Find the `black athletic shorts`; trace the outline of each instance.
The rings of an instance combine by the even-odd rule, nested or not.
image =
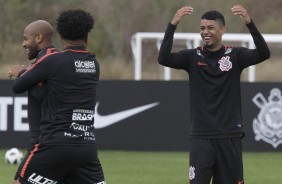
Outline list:
[[[14,180],[18,180],[20,175],[20,173],[23,167],[24,163],[27,159],[29,156],[29,152],[27,152],[27,153],[20,164],[17,171],[16,172],[15,177],[14,175]]]
[[[30,152],[29,156],[25,161],[21,170],[19,180],[23,184],[40,184],[44,183],[69,184],[105,184],[103,171],[99,160],[97,151],[96,146],[92,145],[48,145],[36,144],[34,149]]]
[[[19,166],[14,178],[14,180],[18,180],[20,175],[20,173],[22,169],[24,164],[29,156],[30,152],[34,149],[36,144],[38,144],[38,142],[35,142],[31,143],[28,147],[27,152],[25,156]]]
[[[243,184],[243,173],[242,150],[242,138],[229,138],[227,139],[191,139],[190,156],[189,176],[190,184],[210,184],[211,179],[213,184]]]

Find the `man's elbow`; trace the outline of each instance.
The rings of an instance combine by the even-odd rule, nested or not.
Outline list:
[[[158,58],[158,62],[160,65],[164,65],[165,61],[165,59],[159,55]]]
[[[270,51],[269,50],[264,52],[259,56],[261,57],[261,61],[265,61],[269,59],[271,55]]]
[[[267,53],[266,51],[265,58],[266,60],[270,58],[271,54],[271,53],[269,49]]]
[[[19,94],[24,92],[24,91],[14,87],[12,89],[15,94]]]
[[[21,88],[19,88],[21,87],[16,84],[15,83],[12,87],[12,91],[17,94],[23,93],[27,90]]]

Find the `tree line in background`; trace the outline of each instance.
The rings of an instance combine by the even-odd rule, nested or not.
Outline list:
[[[66,9],[72,9],[81,8],[91,13],[95,20],[95,27],[90,36],[88,49],[95,52],[101,58],[118,58],[124,62],[128,62],[132,60],[132,54],[130,44],[131,35],[137,32],[162,32],[166,29],[167,24],[173,17],[176,11],[181,7],[188,4],[194,8],[194,14],[184,18],[183,23],[178,26],[177,32],[199,32],[199,24],[200,16],[206,11],[214,9],[221,11],[225,15],[228,32],[237,33],[243,33],[247,31],[245,27],[237,16],[234,16],[230,10],[233,5],[238,4],[244,5],[247,9],[262,33],[281,33],[282,20],[280,15],[280,11],[282,7],[282,0],[261,0],[257,1],[251,0],[229,0],[227,1],[217,0],[154,0],[59,0],[37,1],[39,0],[0,0],[0,50],[0,65],[8,63],[20,63],[26,62],[26,52],[21,48],[23,30],[28,23],[38,19],[43,19],[48,21],[54,26],[59,12]],[[59,37],[56,34],[54,43],[59,49],[63,48]]]

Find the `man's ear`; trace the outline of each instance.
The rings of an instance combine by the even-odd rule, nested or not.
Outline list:
[[[226,31],[226,26],[222,26],[221,30],[221,34],[224,35]]]
[[[41,43],[43,40],[43,35],[40,33],[39,33],[36,38],[36,42],[39,43]]]

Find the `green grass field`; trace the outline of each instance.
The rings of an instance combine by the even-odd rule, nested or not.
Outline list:
[[[143,152],[121,151],[100,151],[99,154],[105,173],[107,184],[142,184],[146,183],[159,184],[169,184],[173,183],[178,184],[188,184],[188,153],[184,152]],[[282,182],[282,153],[277,152],[261,153],[253,153],[245,152],[243,156],[244,158],[244,162],[245,184],[261,184],[270,183],[277,184]],[[12,184],[12,179],[17,168],[17,165],[9,165],[4,162],[4,159],[5,150],[0,150],[0,157],[4,158],[0,160],[0,184]]]

